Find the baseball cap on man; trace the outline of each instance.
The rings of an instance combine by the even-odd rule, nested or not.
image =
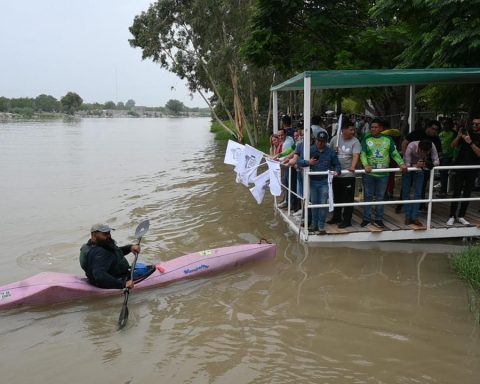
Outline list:
[[[317,135],[317,140],[321,140],[328,141],[328,133],[324,132],[325,131],[320,131]]]
[[[95,223],[91,228],[91,233],[96,232],[101,232],[106,233],[116,229],[110,227],[108,224],[102,223]]]

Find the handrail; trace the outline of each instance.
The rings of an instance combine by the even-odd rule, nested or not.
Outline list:
[[[430,169],[430,175],[428,197],[424,199],[395,200],[381,201],[342,203],[333,203],[334,207],[387,205],[400,204],[427,203],[427,221],[426,225],[427,229],[431,229],[431,222],[432,204],[440,202],[469,201],[479,201],[480,197],[439,198],[433,198],[433,188],[435,173],[436,170],[476,169],[480,169],[480,165],[451,165],[447,166],[435,166]],[[281,184],[287,191],[288,214],[290,214],[291,204],[291,194],[304,201],[303,207],[307,216],[308,209],[317,208],[325,208],[330,206],[330,204],[311,204],[308,202],[305,203],[306,196],[300,196],[291,190],[291,177],[292,167],[288,167],[289,172],[288,179],[288,186]],[[381,168],[377,169],[372,169],[372,173],[382,173],[399,172],[401,168]],[[308,177],[315,175],[328,175],[329,171],[310,171],[304,168],[304,174]],[[408,167],[407,172],[420,171],[423,169],[415,167]],[[367,173],[364,169],[359,169],[354,171],[355,175]],[[342,174],[353,174],[348,170],[341,170]],[[309,192],[304,189],[304,195],[309,196]],[[308,227],[306,219],[303,227]]]

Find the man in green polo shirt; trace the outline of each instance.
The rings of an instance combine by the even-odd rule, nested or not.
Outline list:
[[[364,138],[362,142],[362,149],[360,155],[360,159],[365,171],[363,179],[365,202],[378,201],[383,201],[388,182],[388,178],[389,174],[385,172],[372,172],[373,169],[388,168],[390,163],[391,158],[399,165],[402,172],[406,172],[407,168],[392,138],[382,134],[385,124],[382,119],[374,118],[371,123],[371,133]],[[375,205],[375,216],[374,225],[382,229],[386,228],[383,222],[384,209],[384,205]],[[364,227],[372,221],[372,206],[364,206],[363,220],[360,226]]]

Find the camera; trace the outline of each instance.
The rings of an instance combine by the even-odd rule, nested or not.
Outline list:
[[[468,133],[468,129],[464,127],[461,128],[461,133],[465,135],[466,134]]]

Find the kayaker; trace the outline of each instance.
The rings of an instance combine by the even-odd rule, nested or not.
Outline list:
[[[112,289],[116,288],[120,289],[127,288],[132,289],[135,283],[130,278],[130,266],[128,260],[124,257],[130,253],[140,253],[141,249],[139,244],[130,244],[120,247],[116,246],[116,242],[111,236],[111,231],[115,230],[107,224],[99,223],[91,226],[91,237],[86,244],[82,245],[80,252],[80,264],[86,275],[90,283],[98,287]]]

